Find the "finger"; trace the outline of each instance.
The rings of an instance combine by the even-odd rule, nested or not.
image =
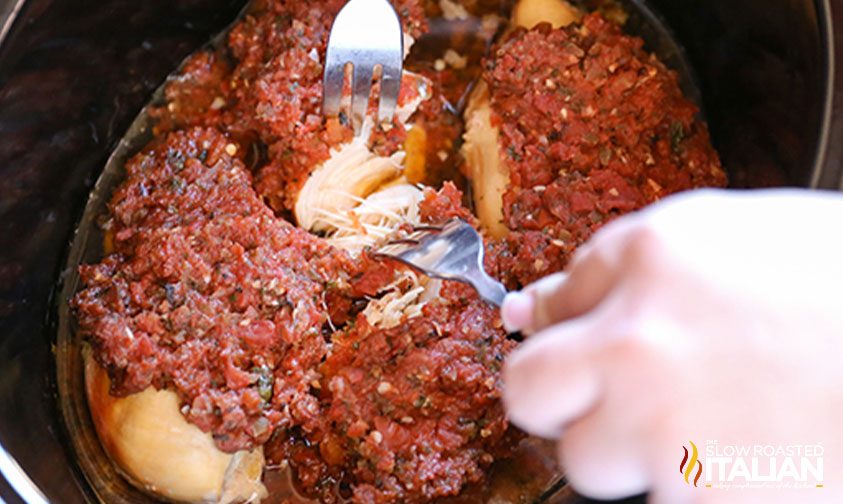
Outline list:
[[[502,305],[502,318],[508,332],[522,332],[526,334],[533,334],[545,328],[586,313],[598,305],[609,291],[616,278],[615,270],[611,269],[600,254],[588,255],[588,260],[580,262],[580,267],[573,269],[569,274],[557,273],[544,278],[530,285],[520,292],[508,294]]]
[[[544,438],[553,439],[561,435],[566,424],[580,416],[595,404],[599,393],[598,376],[590,357],[594,333],[599,330],[592,318],[585,317],[566,324],[562,324],[537,334],[525,342],[509,356],[503,370],[504,388],[504,402],[508,416],[512,422],[527,432]]]
[[[509,333],[520,332],[530,333],[535,332],[535,324],[537,305],[537,301],[546,297],[553,297],[567,280],[567,274],[560,272],[548,276],[536,282],[523,291],[509,293],[504,300],[501,309],[501,316],[506,329]],[[542,310],[548,309],[542,306]]]

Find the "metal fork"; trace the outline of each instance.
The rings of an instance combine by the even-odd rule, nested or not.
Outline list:
[[[351,119],[356,133],[359,133],[367,112],[374,79],[380,77],[380,99],[377,116],[380,123],[391,121],[394,115],[399,95],[403,65],[403,34],[400,20],[395,10],[387,0],[350,0],[342,9],[334,21],[329,38],[323,82],[323,114],[327,116],[339,115],[342,104],[347,65],[352,65],[351,98]]]
[[[463,220],[455,219],[440,227],[417,227],[413,233],[402,239],[394,241],[380,248],[375,254],[391,257],[403,262],[431,277],[458,281],[472,285],[483,299],[499,307],[507,292],[504,286],[489,276],[483,268],[484,249],[482,239],[475,229]]]

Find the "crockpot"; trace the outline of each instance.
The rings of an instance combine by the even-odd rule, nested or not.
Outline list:
[[[0,0],[0,497],[7,502],[94,502],[94,494],[87,486],[69,442],[57,405],[54,353],[57,299],[69,243],[89,193],[107,158],[145,102],[182,59],[233,20],[244,2],[232,0],[148,0],[142,1]],[[836,190],[843,188],[843,135],[843,70],[838,69],[838,59],[843,57],[843,0],[648,0],[649,6],[660,14],[682,44],[697,76],[712,136],[735,188],[787,185]]]

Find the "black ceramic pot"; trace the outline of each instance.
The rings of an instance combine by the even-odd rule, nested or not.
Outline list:
[[[110,153],[151,93],[183,58],[230,22],[244,3],[238,0],[146,0],[142,1],[0,0],[0,497],[7,502],[83,503],[94,499],[72,453],[57,409],[54,358],[56,294],[62,279],[67,249],[89,192]],[[650,0],[650,6],[660,11],[684,47],[697,74],[714,141],[736,187],[788,185],[839,190],[843,185],[843,76],[843,0]]]

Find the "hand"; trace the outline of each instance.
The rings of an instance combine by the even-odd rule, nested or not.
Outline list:
[[[742,193],[703,191],[674,197],[609,224],[577,252],[566,273],[554,275],[508,297],[502,308],[507,329],[532,335],[509,359],[504,370],[505,403],[512,421],[529,433],[559,440],[559,457],[575,489],[589,496],[608,499],[649,492],[651,502],[843,502],[843,196],[795,190]],[[719,445],[823,445],[824,488],[817,488],[811,476],[806,489],[719,489],[718,484],[728,482],[731,464],[719,475],[708,440]],[[693,440],[699,449],[704,472],[697,488],[680,473],[683,450]],[[770,474],[769,457],[759,458],[763,474]],[[744,482],[738,477],[731,482],[737,486]]]

